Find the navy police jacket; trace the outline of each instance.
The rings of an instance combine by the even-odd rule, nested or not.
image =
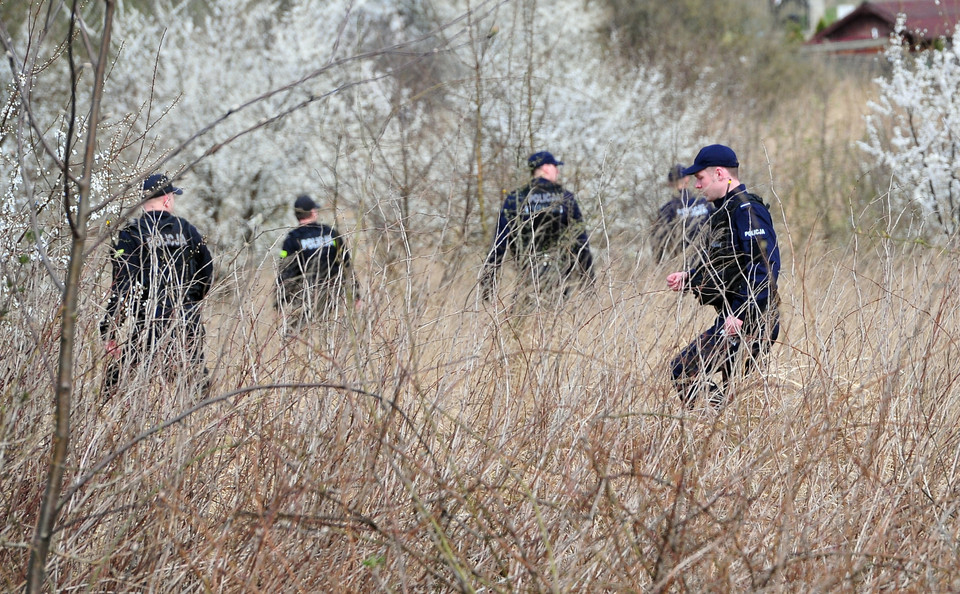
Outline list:
[[[176,317],[177,309],[186,309],[189,313],[206,296],[212,285],[214,272],[211,254],[203,238],[192,224],[166,211],[155,210],[146,212],[119,232],[113,255],[113,279],[106,314],[100,326],[101,336],[110,339],[112,330],[122,324],[128,313],[134,313],[139,324],[148,319],[167,320]]]
[[[350,267],[350,255],[341,236],[330,226],[314,222],[296,227],[288,234],[283,243],[281,251],[280,282],[305,277],[314,282],[323,282],[340,279],[343,272]]]
[[[748,324],[755,322],[760,314],[777,305],[777,283],[781,265],[779,248],[769,209],[758,197],[747,192],[745,186],[741,184],[715,203],[717,207],[704,224],[698,238],[695,266],[689,273],[688,289],[705,305],[711,305],[724,315],[732,314]]]
[[[714,210],[714,205],[702,197],[694,195],[684,188],[681,192],[659,208],[654,230],[654,245],[660,252],[675,253],[681,249],[690,246],[696,238],[700,228]]]
[[[560,185],[541,178],[535,178],[528,185],[509,194],[501,208],[493,247],[487,257],[486,268],[491,271],[499,268],[508,249],[520,265],[528,265],[531,257],[553,253],[559,253],[570,258],[568,273],[576,261],[584,274],[591,270],[592,258],[581,211],[574,195]]]

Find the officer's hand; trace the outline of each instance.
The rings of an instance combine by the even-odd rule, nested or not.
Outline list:
[[[667,283],[669,288],[674,291],[680,291],[683,289],[689,274],[685,271],[678,272],[674,272],[667,276]]]
[[[115,340],[110,340],[106,341],[105,346],[107,354],[112,357],[116,359],[120,358],[120,350]]]
[[[724,334],[729,337],[735,337],[739,335],[743,324],[743,321],[732,315],[725,317],[723,330]]]

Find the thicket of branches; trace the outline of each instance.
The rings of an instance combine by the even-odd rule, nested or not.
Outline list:
[[[949,589],[955,583],[957,452],[957,270],[942,254],[896,242],[897,217],[872,217],[850,148],[851,113],[836,109],[839,90],[816,84],[787,98],[746,103],[712,76],[695,76],[699,91],[623,47],[601,43],[612,16],[593,3],[493,2],[435,7],[389,3],[225,2],[158,4],[150,15],[104,1],[75,12],[58,3],[34,2],[20,26],[0,28],[10,67],[0,79],[9,91],[0,122],[2,324],[0,414],[0,582],[4,589],[205,591],[444,590],[676,590],[851,589]],[[724,412],[682,410],[666,376],[665,363],[703,325],[706,314],[663,290],[664,269],[643,258],[643,216],[658,203],[664,170],[708,139],[737,147],[750,185],[774,204],[784,255],[784,336],[762,374],[748,379]],[[105,245],[135,199],[138,180],[158,168],[176,175],[187,191],[178,209],[212,237],[220,278],[206,308],[213,393],[204,401],[186,381],[144,368],[131,370],[121,396],[107,400],[102,390],[105,358],[96,329],[105,296]],[[601,259],[597,290],[578,295],[564,309],[526,316],[476,302],[475,278],[502,191],[523,180],[525,154],[543,147],[567,161],[564,180],[581,197]],[[350,236],[365,294],[363,310],[284,343],[272,305],[274,269],[266,250],[284,234],[291,197],[305,190],[326,201]],[[884,240],[836,232],[870,223]],[[764,58],[749,53],[744,69]]]

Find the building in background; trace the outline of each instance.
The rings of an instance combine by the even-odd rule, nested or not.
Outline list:
[[[838,17],[845,11],[844,16],[818,32],[807,42],[809,48],[837,54],[878,53],[883,50],[896,26],[898,14],[903,13],[906,17],[905,36],[911,48],[927,48],[935,46],[940,39],[952,37],[956,25],[960,19],[960,0],[890,0],[888,1],[865,2],[848,11],[842,4],[837,6]]]

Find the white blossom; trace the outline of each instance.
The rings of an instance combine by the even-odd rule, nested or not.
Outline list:
[[[388,0],[271,1],[221,0],[204,4],[203,18],[194,17],[190,2],[157,2],[149,15],[126,7],[117,13],[113,38],[118,50],[105,87],[100,135],[103,146],[93,200],[102,201],[153,170],[184,174],[177,180],[186,192],[177,205],[221,250],[233,250],[251,240],[265,250],[282,235],[280,227],[293,224],[290,205],[296,194],[310,193],[322,203],[334,200],[359,228],[414,229],[425,242],[469,216],[467,232],[476,240],[482,223],[492,226],[502,191],[522,181],[526,154],[549,149],[567,162],[564,181],[579,193],[588,215],[597,218],[603,200],[608,226],[637,227],[633,206],[678,156],[694,155],[699,140],[691,135],[710,98],[710,89],[679,99],[656,68],[632,63],[601,42],[602,6],[581,0],[442,3],[427,17]],[[64,96],[63,62],[44,74],[46,94]],[[53,146],[64,147],[65,125],[50,126]],[[485,171],[481,188],[476,188],[476,140]],[[132,203],[136,191],[130,191],[108,214]],[[62,122],[67,114],[39,111],[45,120]],[[257,237],[253,227],[279,230]],[[467,205],[484,195],[483,210]],[[45,108],[63,105],[52,98]]]
[[[888,171],[896,182],[889,199],[899,207],[918,207],[922,225],[934,237],[952,237],[957,232],[960,213],[960,155],[960,107],[954,97],[960,78],[960,28],[955,32],[946,49],[929,49],[911,55],[903,39],[904,20],[902,14],[885,54],[891,68],[889,75],[875,79],[880,94],[877,100],[869,103],[865,120],[868,137],[858,146],[874,159],[874,164]]]

